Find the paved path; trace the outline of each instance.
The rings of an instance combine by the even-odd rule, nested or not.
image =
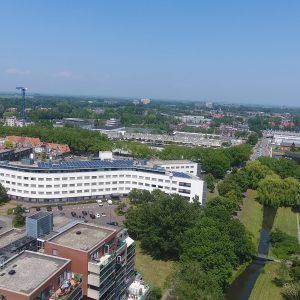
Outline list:
[[[300,228],[299,217],[299,213],[296,213],[297,220],[297,224],[298,236],[298,241],[300,245]]]

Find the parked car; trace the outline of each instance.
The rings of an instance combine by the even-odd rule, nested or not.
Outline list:
[[[94,214],[90,214],[90,217],[93,219],[95,219],[96,216]]]
[[[117,222],[113,222],[115,221],[111,222],[107,222],[108,225],[117,226],[120,224]]]
[[[57,204],[57,206],[58,210],[62,211],[63,209],[63,208],[62,204]]]
[[[36,211],[40,211],[42,209],[40,207],[36,207]]]
[[[101,216],[98,212],[96,215],[96,218],[100,218]]]
[[[112,200],[107,200],[107,202],[110,206],[111,205],[113,204]]]
[[[103,206],[103,204],[102,200],[97,200],[97,202],[99,206]]]
[[[101,215],[102,217],[106,217],[106,213],[102,212]]]
[[[25,213],[29,213],[30,211],[30,209],[28,208],[24,208],[23,211]]]
[[[47,205],[46,211],[47,210],[48,212],[52,211],[52,209],[51,205]]]
[[[88,214],[86,210],[85,212],[83,209],[82,214],[82,215],[86,216]]]
[[[77,216],[76,212],[72,211],[71,214],[74,218],[75,217]]]

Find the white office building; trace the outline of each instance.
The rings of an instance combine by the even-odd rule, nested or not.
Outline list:
[[[148,165],[155,167],[160,167],[165,169],[165,170],[174,172],[175,171],[182,172],[196,176],[197,176],[198,168],[198,164],[194,162],[187,160],[149,160]]]
[[[127,195],[133,188],[151,191],[158,189],[168,193],[176,193],[185,197],[190,201],[197,197],[202,204],[203,200],[203,190],[204,182],[199,178],[191,174],[184,173],[179,169],[175,171],[170,171],[166,170],[161,167],[150,166],[141,162],[130,160],[91,160],[93,161],[55,162],[38,162],[31,165],[26,165],[19,162],[6,162],[0,164],[0,182],[7,190],[8,195],[13,199],[17,199],[32,202],[46,202],[44,203],[71,201],[79,201],[91,199],[99,199],[115,195]]]

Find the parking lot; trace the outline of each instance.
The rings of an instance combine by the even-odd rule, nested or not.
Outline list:
[[[119,216],[115,213],[115,209],[118,205],[110,205],[106,202],[103,203],[103,206],[99,206],[97,202],[93,203],[84,204],[70,205],[62,206],[62,210],[58,210],[57,206],[51,208],[54,216],[54,226],[58,228],[65,225],[67,219],[81,220],[101,225],[107,225],[107,223],[116,222],[121,225],[124,220],[124,216]],[[36,209],[31,208],[30,213],[24,215],[28,216],[36,213]],[[46,211],[46,207],[41,207],[41,211]],[[95,215],[95,217],[93,220],[90,216],[90,214]],[[82,211],[86,211],[88,213],[84,216]]]

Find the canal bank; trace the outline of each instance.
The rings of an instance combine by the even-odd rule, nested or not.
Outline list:
[[[252,262],[236,280],[232,284],[229,288],[226,294],[226,300],[248,300],[251,294],[253,288],[257,279],[265,265],[267,258],[269,250],[269,235],[272,229],[276,213],[276,209],[269,207],[264,207],[263,215],[263,219],[257,256],[254,257]]]

